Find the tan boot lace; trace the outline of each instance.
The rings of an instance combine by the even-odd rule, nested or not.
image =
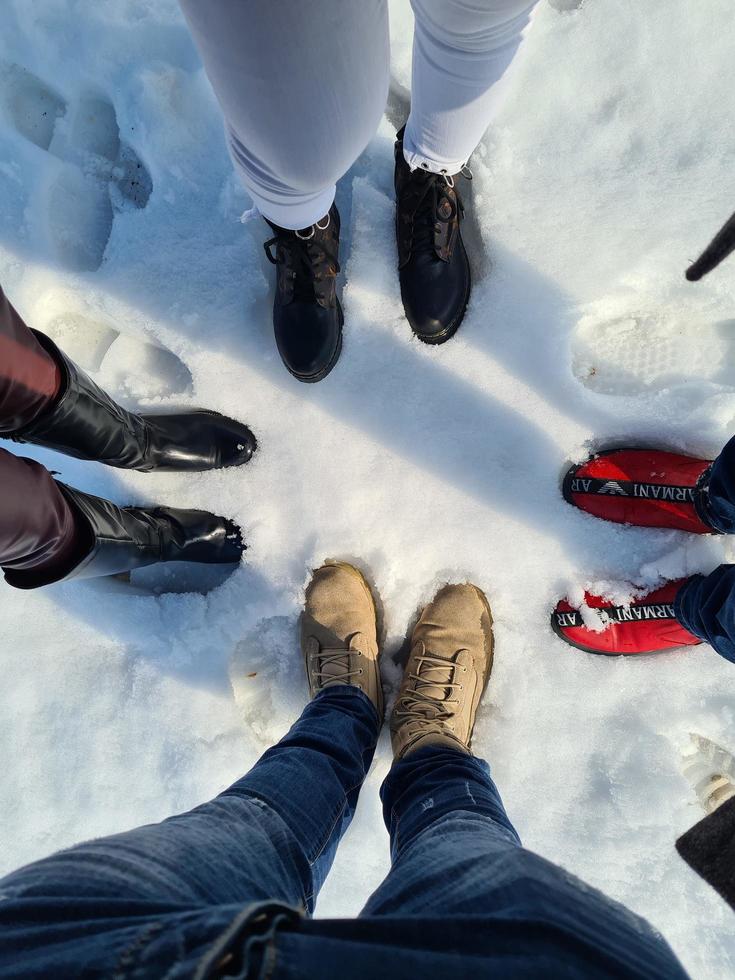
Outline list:
[[[416,665],[416,671],[408,674],[408,679],[414,682],[413,688],[406,691],[400,698],[395,710],[396,719],[416,720],[420,725],[411,727],[414,733],[422,730],[422,721],[443,725],[453,731],[452,721],[456,708],[461,702],[459,698],[451,697],[455,692],[463,691],[463,684],[456,680],[457,671],[466,672],[465,666],[430,653],[426,652],[411,658]]]
[[[362,658],[364,654],[360,651],[350,647],[338,649],[320,648],[317,657],[317,669],[312,672],[312,680],[319,686],[354,683],[351,679],[364,673],[364,667],[350,669],[350,656]]]

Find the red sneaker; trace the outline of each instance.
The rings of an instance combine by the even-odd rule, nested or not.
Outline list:
[[[588,653],[608,655],[631,655],[657,652],[677,647],[701,644],[701,640],[683,627],[675,617],[673,603],[677,592],[687,579],[672,582],[640,599],[636,599],[626,606],[615,606],[609,601],[598,596],[585,595],[585,602],[589,607],[605,611],[610,623],[601,631],[595,631],[584,625],[581,614],[565,600],[560,601],[552,614],[552,627],[555,633],[569,644]]]
[[[613,522],[646,527],[659,527],[683,530],[698,534],[716,533],[700,518],[695,505],[695,492],[712,462],[670,452],[642,449],[619,449],[599,453],[583,463],[572,466],[565,475],[562,488],[565,499],[574,506],[597,517]]]

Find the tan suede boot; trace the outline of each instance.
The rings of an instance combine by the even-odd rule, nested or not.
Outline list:
[[[430,745],[445,745],[468,753],[477,710],[491,671],[493,652],[492,618],[486,597],[480,589],[470,584],[444,586],[423,611],[413,633],[410,654],[391,720],[391,732],[394,755],[399,758],[416,749]]]
[[[329,561],[315,571],[306,591],[305,607],[301,620],[301,646],[312,697],[327,687],[346,684],[356,686],[372,700],[382,723],[384,710],[378,658],[379,652],[378,646],[375,602],[367,582],[358,570],[349,564]]]

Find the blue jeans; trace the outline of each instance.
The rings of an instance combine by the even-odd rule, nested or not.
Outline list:
[[[677,619],[692,633],[711,645],[715,651],[728,660],[735,662],[735,565],[721,565],[707,576],[693,575],[678,592],[674,606]],[[708,482],[708,492],[701,505],[702,515],[708,524],[721,533],[735,533],[735,436],[726,445],[713,463]]]
[[[714,650],[727,660],[735,663],[735,565],[722,564],[708,575],[695,575],[689,578],[677,593],[674,604],[674,612],[680,623],[689,631],[712,646]]]
[[[483,761],[452,749],[425,748],[394,764],[380,792],[391,840],[392,869],[357,919],[315,920],[308,917],[354,810],[361,784],[372,761],[379,725],[373,705],[359,690],[346,686],[327,689],[310,702],[292,729],[247,775],[210,802],[160,823],[76,846],[14,872],[0,882],[0,976],[4,978],[150,978],[171,980],[212,977],[331,980],[472,977],[683,978],[687,976],[664,940],[646,922],[542,858],[522,848]]]
[[[725,446],[712,465],[708,482],[708,492],[702,504],[703,518],[713,529],[721,533],[735,533],[735,436]]]

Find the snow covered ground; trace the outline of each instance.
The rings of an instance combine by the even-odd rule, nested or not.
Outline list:
[[[676,856],[672,842],[701,815],[679,766],[690,730],[734,747],[733,668],[706,647],[631,661],[590,657],[568,648],[549,631],[549,610],[558,597],[592,587],[618,596],[733,559],[729,541],[609,526],[569,509],[557,489],[564,462],[607,442],[640,441],[713,454],[735,430],[735,261],[693,286],[682,272],[735,206],[732,58],[735,36],[729,0],[600,0],[543,2],[501,116],[473,158],[475,231],[481,240],[473,299],[462,331],[436,350],[414,342],[401,311],[392,240],[392,136],[409,82],[411,19],[406,0],[392,5],[395,86],[388,119],[341,185],[346,325],[343,358],[325,383],[306,387],[288,376],[275,351],[269,319],[269,274],[261,248],[265,228],[236,221],[249,202],[233,178],[213,97],[174,0],[4,0],[0,41],[0,282],[30,324],[53,335],[111,391],[132,406],[208,406],[250,422],[262,448],[246,469],[187,477],[124,473],[26,448],[69,482],[117,500],[209,507],[240,521],[250,544],[246,564],[224,582],[213,576],[199,592],[175,593],[188,579],[170,570],[141,574],[131,583],[68,584],[26,595],[0,584],[1,873],[78,840],[161,818],[208,798],[241,774],[296,716],[307,695],[294,637],[308,571],[327,557],[355,559],[374,581],[384,608],[387,683],[399,675],[391,662],[418,607],[446,580],[471,578],[488,592],[496,620],[497,659],[474,745],[488,759],[524,842],[653,920],[698,980],[730,976],[735,968],[732,912]],[[391,759],[384,735],[355,820],[318,905],[320,915],[353,915],[389,866],[376,791]]]

